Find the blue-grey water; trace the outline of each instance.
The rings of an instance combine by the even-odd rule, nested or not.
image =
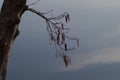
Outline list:
[[[68,68],[65,67],[62,59],[60,58],[56,58],[55,55],[55,50],[53,46],[49,45],[49,40],[48,35],[46,30],[46,26],[43,19],[42,18],[37,16],[37,15],[30,12],[26,12],[22,17],[22,19],[19,28],[21,33],[15,41],[13,47],[11,51],[11,55],[9,59],[7,71],[7,80],[119,80],[120,78],[120,1],[118,0],[48,0],[39,0],[41,1],[37,4],[30,7],[32,7],[36,9],[41,11],[46,12],[52,9],[53,9],[53,15],[61,14],[65,11],[69,12],[71,16],[71,20],[70,24],[66,25],[67,28],[68,26],[71,30],[69,34],[80,38],[80,47],[68,53],[70,55],[72,60],[72,64],[67,67]],[[35,1],[33,0],[28,0],[28,4],[29,4]],[[3,0],[0,3],[1,6]]]

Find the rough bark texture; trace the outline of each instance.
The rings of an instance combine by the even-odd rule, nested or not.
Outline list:
[[[0,15],[0,80],[7,80],[5,79],[6,77],[6,68],[8,59],[10,52],[10,50],[12,46],[14,40],[17,36],[19,33],[18,26],[20,22],[21,17],[25,10],[27,6],[26,5],[26,0],[4,0],[1,10]]]

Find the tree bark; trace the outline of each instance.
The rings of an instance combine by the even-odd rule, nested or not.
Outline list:
[[[4,0],[1,10],[0,15],[0,80],[6,80],[6,70],[8,58],[10,54],[10,50],[15,39],[19,33],[18,26],[19,25],[22,14],[23,14],[27,7],[26,4],[26,0]]]

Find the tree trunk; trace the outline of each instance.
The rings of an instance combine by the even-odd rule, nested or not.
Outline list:
[[[26,4],[26,0],[4,0],[1,10],[0,17],[0,80],[6,80],[6,70],[8,58],[10,54],[10,50],[15,39],[19,33],[18,26],[19,25],[22,14],[23,14],[27,7]]]

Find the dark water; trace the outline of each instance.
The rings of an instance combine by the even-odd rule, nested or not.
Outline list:
[[[80,47],[70,52],[69,53],[72,59],[72,64],[66,68],[61,58],[56,58],[55,55],[55,51],[54,47],[50,46],[49,43],[48,36],[46,31],[46,27],[43,19],[32,13],[28,12],[27,12],[23,15],[21,24],[20,25],[20,30],[21,32],[19,36],[16,40],[12,49],[10,58],[9,59],[7,76],[7,80],[119,80],[120,78],[119,73],[120,75],[120,1],[118,0],[75,0],[71,1],[65,0],[48,0],[50,1],[44,0],[39,0],[41,1],[37,4],[38,5],[32,6],[33,7],[44,12],[48,11],[52,9],[55,11],[53,11],[54,15],[62,13],[65,11],[69,12],[71,16],[71,23],[65,26],[70,27],[70,30],[71,28],[70,34],[80,38]],[[30,3],[34,1],[35,0],[29,0],[28,3]]]

